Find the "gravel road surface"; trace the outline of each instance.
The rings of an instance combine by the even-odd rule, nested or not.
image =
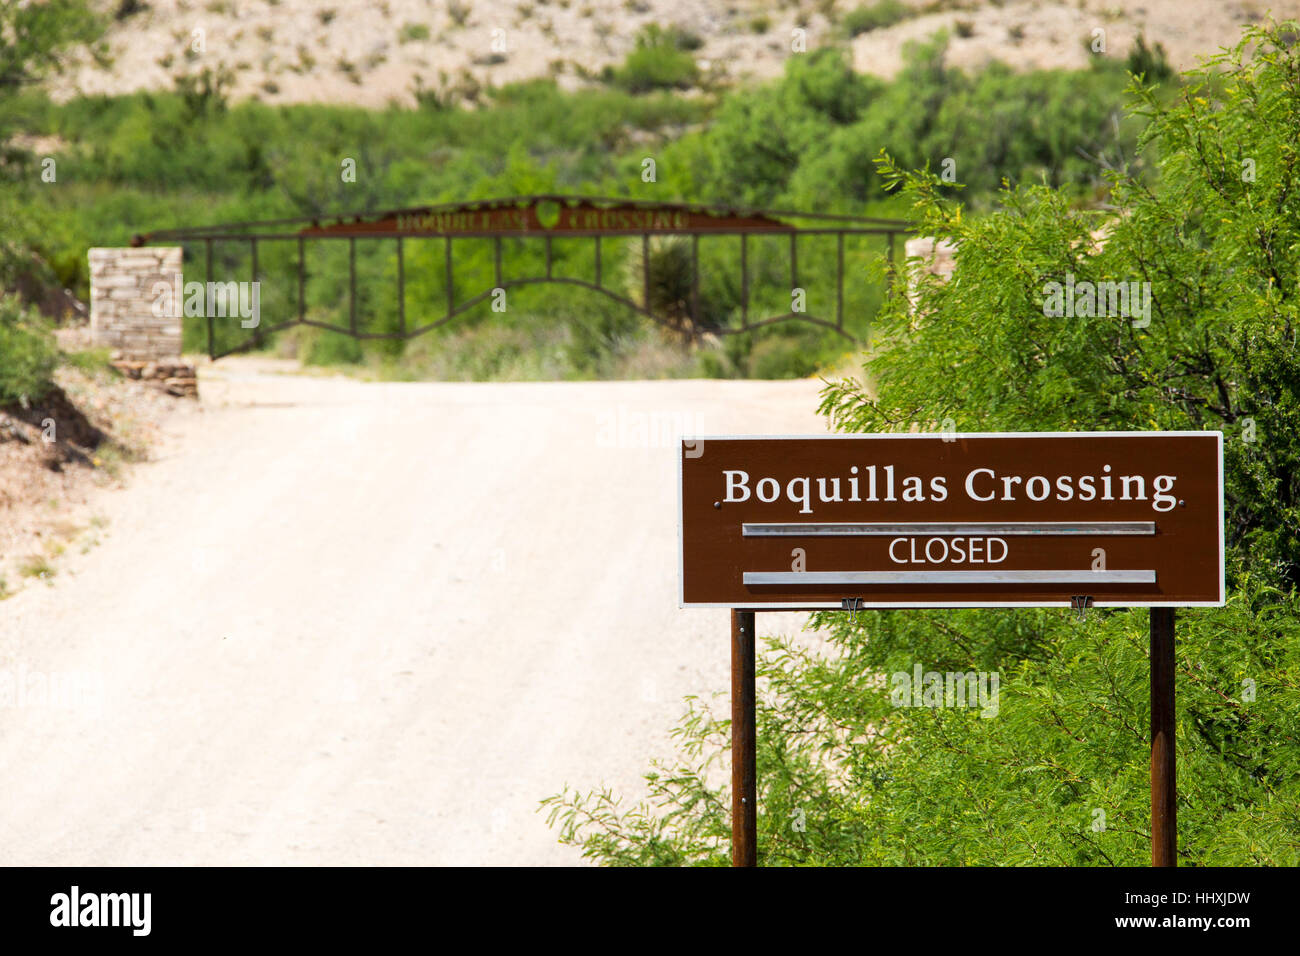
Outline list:
[[[635,796],[650,757],[668,755],[683,695],[727,690],[728,612],[679,609],[674,439],[678,433],[822,433],[815,382],[383,383],[287,374],[274,362],[230,358],[204,370],[202,413],[175,416],[155,461],[136,467],[127,491],[105,491],[97,507],[109,520],[102,545],[64,559],[50,586],[34,584],[0,605],[0,703],[0,777],[6,784],[0,823],[0,863],[7,865],[298,864],[573,864],[578,850],[558,845],[537,804],[567,783],[586,789],[604,782]],[[797,629],[798,615],[764,615],[762,632]]]

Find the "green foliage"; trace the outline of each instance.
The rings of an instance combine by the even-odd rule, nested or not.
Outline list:
[[[1300,185],[1293,144],[1300,133],[1300,108],[1292,85],[1300,74],[1300,56],[1268,46],[1243,65],[1241,49],[1214,59],[1224,76],[1203,72],[1173,104],[1164,105],[1148,88],[1132,87],[1136,113],[1150,121],[1142,141],[1159,160],[1162,187],[1155,190],[1128,172],[1113,174],[1113,200],[1121,215],[1074,209],[1063,194],[1041,186],[1006,190],[995,215],[966,217],[932,173],[906,174],[888,157],[880,162],[887,181],[904,186],[925,232],[960,246],[955,282],[922,281],[917,310],[936,319],[918,322],[901,296],[887,304],[878,320],[879,334],[894,345],[874,357],[867,368],[878,397],[867,400],[852,383],[830,388],[824,407],[840,427],[856,430],[905,428],[951,418],[964,430],[1223,428],[1228,542],[1250,556],[1250,566],[1285,588],[1300,583],[1300,448],[1300,354],[1295,347],[1300,230],[1290,205]],[[1046,283],[1064,282],[1068,273],[1079,281],[1149,282],[1153,302],[1149,327],[1125,317],[1070,319],[1045,315]],[[1109,234],[1100,250],[1090,234],[1104,225]],[[960,392],[940,387],[955,378],[964,383]]]
[[[913,11],[900,0],[875,0],[875,2],[864,4],[845,14],[841,22],[843,29],[852,37],[872,30],[891,26],[914,15]]]
[[[887,193],[871,162],[884,147],[906,168],[937,166],[951,157],[975,207],[986,208],[1002,181],[1042,181],[1080,195],[1098,195],[1107,187],[1099,160],[1133,155],[1141,122],[1123,117],[1117,105],[1129,80],[1122,67],[1108,60],[1090,70],[1019,73],[997,63],[973,75],[945,66],[947,40],[939,38],[909,47],[902,73],[890,84],[854,72],[842,52],[829,48],[789,59],[783,81],[724,98],[708,131],[670,144],[660,165],[664,170],[690,169],[690,187],[703,195],[734,197],[751,205],[834,211],[859,211],[864,203],[884,201]]]
[[[643,249],[641,239],[629,239],[623,252],[624,296],[642,307],[647,308],[664,322],[675,339],[692,342],[701,333],[724,326],[737,305],[733,290],[711,281],[711,271],[703,255],[698,271],[693,260],[691,237],[685,236],[651,236]]]
[[[1108,106],[1125,81],[1113,64],[1078,73],[1018,75],[996,70],[970,76],[944,68],[940,42],[915,50],[899,80],[889,83],[856,74],[835,49],[790,58],[780,81],[708,99],[598,87],[566,94],[550,80],[480,91],[477,109],[451,108],[468,94],[453,79],[425,91],[426,108],[374,110],[342,107],[227,102],[228,83],[217,71],[179,79],[177,92],[79,98],[57,106],[34,94],[13,98],[7,113],[27,130],[65,141],[56,190],[27,175],[18,200],[40,226],[30,241],[66,285],[86,295],[85,248],[126,243],[134,233],[169,227],[382,209],[542,191],[717,202],[897,217],[904,207],[883,189],[869,162],[885,146],[916,167],[954,155],[972,203],[988,205],[1000,179],[1047,178],[1082,192],[1100,189],[1098,166],[1082,156],[1131,152],[1136,124],[1124,124],[1117,139]],[[842,357],[846,341],[810,325],[789,336],[778,328],[725,339],[720,352],[700,360],[715,374],[801,375]],[[565,374],[616,366],[625,334],[590,337],[575,305],[581,290],[553,286],[511,291],[509,314],[493,316],[483,304],[452,324],[531,325],[545,312],[568,329],[558,338],[609,350],[575,360]],[[738,240],[722,236],[701,241],[698,310],[691,323],[707,329],[739,321],[741,308]],[[358,243],[358,322],[366,332],[396,331],[394,244]],[[843,309],[846,329],[865,339],[882,298],[881,238],[848,239]],[[789,251],[780,240],[752,237],[749,248],[751,318],[790,311]],[[320,250],[308,248],[307,318],[347,328],[346,246]],[[414,325],[440,315],[446,300],[441,249],[415,240],[407,244],[408,319]],[[294,245],[268,242],[258,246],[263,311],[268,327],[297,314]],[[834,241],[800,240],[799,285],[807,291],[809,315],[832,320],[837,310]],[[395,358],[393,343],[355,343],[325,332],[301,340],[302,353],[321,363],[388,362]],[[456,243],[458,289],[467,297],[492,286],[491,244]],[[674,27],[646,32],[641,48],[668,51],[685,64],[699,39]],[[214,276],[246,277],[252,267],[246,245],[214,243]],[[555,266],[560,274],[592,276],[592,252],[582,244],[555,243]],[[541,249],[507,243],[506,269],[535,276],[542,270]],[[217,347],[237,346],[249,334],[234,323],[215,324]],[[636,265],[610,243],[605,262],[607,280]],[[205,349],[208,330],[192,318],[184,323],[185,347]],[[204,271],[206,249],[192,242],[185,249],[187,273]],[[642,162],[648,154],[657,160],[658,181],[642,183]],[[355,183],[339,176],[343,157],[356,161]],[[475,368],[513,368],[509,360]],[[491,343],[528,339],[504,334]]]
[[[640,240],[629,240],[624,256],[626,297],[657,314],[665,317],[677,333],[687,334],[699,325],[699,316],[694,314],[692,292],[695,282],[695,270],[692,263],[690,238],[683,236],[656,236],[650,238],[643,250]]]
[[[120,0],[113,15],[115,20],[121,21],[129,18],[139,13],[145,12],[150,9],[150,5],[144,0]]]
[[[431,33],[429,26],[425,24],[412,22],[404,24],[399,31],[399,42],[404,44],[410,42],[429,40]]]
[[[682,763],[657,768],[646,774],[651,796],[648,802],[625,808],[620,798],[608,788],[586,795],[568,790],[542,801],[550,825],[559,824],[562,842],[582,842],[584,854],[611,865],[727,865],[725,845],[730,833],[726,796],[704,782],[716,770],[728,736],[727,722],[717,719],[708,703],[688,698],[688,712],[674,734],[682,740]]]
[[[42,3],[0,3],[0,184],[25,170],[30,157],[26,151],[14,145],[10,139],[19,120],[13,108],[16,96],[22,89],[63,68],[66,54],[70,48],[91,42],[97,38],[102,27],[102,20],[90,10],[86,0],[50,0]],[[102,49],[96,47],[96,58],[102,61],[105,55]]]
[[[223,112],[228,108],[229,92],[235,81],[235,72],[223,63],[214,68],[206,67],[196,73],[175,76],[174,82],[188,117],[192,119]]]
[[[815,652],[790,639],[769,639],[757,665],[760,685],[770,688],[758,707],[758,792],[760,865],[1094,865],[1141,866],[1149,859],[1149,695],[1145,611],[1096,612],[1082,625],[1058,611],[874,612],[854,626],[841,615],[821,615],[815,623],[831,637],[831,652]],[[1300,663],[1300,601],[1250,584],[1221,609],[1200,609],[1180,616],[1177,720],[1180,863],[1196,865],[1295,865],[1300,862],[1299,751],[1294,745],[1300,720],[1295,667]],[[581,846],[585,855],[609,865],[727,865],[730,793],[716,784],[729,743],[729,722],[693,699],[676,731],[681,755],[647,773],[649,797],[629,807],[609,788],[586,792],[569,788],[543,802],[562,841]],[[911,673],[916,662],[933,671],[1000,671],[998,711],[986,719],[976,709],[898,707],[891,701],[892,673]],[[1256,680],[1254,701],[1246,700],[1245,679]]]
[[[1126,67],[1129,72],[1149,82],[1160,82],[1173,76],[1173,69],[1168,63],[1163,45],[1157,42],[1152,48],[1148,48],[1144,36],[1139,34],[1127,57]]]
[[[666,29],[650,23],[637,35],[635,48],[628,56],[623,66],[613,72],[613,79],[616,84],[629,92],[637,94],[659,90],[688,88],[698,83],[698,69],[690,51],[698,47],[698,37],[672,27]]]
[[[0,6],[0,98],[61,68],[64,51],[79,44],[91,43],[99,38],[103,23],[93,12],[85,0],[46,0],[40,3],[6,3]]]
[[[12,180],[29,168],[26,152],[11,145],[10,138],[22,109],[16,106],[22,88],[61,68],[68,48],[95,40],[102,24],[84,0],[50,0],[42,3],[5,3],[0,6],[0,223],[4,229],[0,237],[0,405],[38,400],[48,392],[58,353],[51,334],[35,313],[25,309],[12,292],[20,280],[45,267],[31,255],[32,241],[44,228],[13,194]]]
[[[8,295],[0,295],[0,406],[38,401],[45,395],[51,386],[51,376],[57,364],[58,351],[50,331],[34,312],[21,306],[16,297]]]
[[[756,343],[749,357],[749,377],[761,379],[784,379],[808,377],[816,372],[821,365],[817,349],[808,342],[806,333],[800,336],[797,332],[793,335],[769,336]]]
[[[930,171],[908,172],[886,155],[879,161],[887,185],[901,187],[925,233],[957,244],[956,269],[947,282],[918,274],[910,300],[900,292],[886,302],[862,379],[827,383],[822,410],[844,432],[932,429],[945,417],[969,431],[1216,428],[1224,430],[1230,589],[1226,607],[1179,612],[1176,650],[1179,854],[1186,865],[1300,865],[1300,513],[1300,357],[1295,334],[1300,248],[1296,142],[1300,141],[1300,49],[1285,41],[1300,28],[1290,23],[1245,31],[1241,45],[1202,68],[1173,103],[1136,83],[1130,90],[1136,116],[1149,122],[1140,144],[1159,175],[1155,183],[1138,178],[1136,163],[1110,175],[1112,212],[1089,212],[1045,185],[1006,187],[991,214],[973,218]],[[1149,712],[1147,612],[1096,611],[1082,624],[1055,610],[938,610],[814,616],[828,644],[772,639],[760,659],[759,755],[760,861],[772,865],[1143,865],[1149,858]],[[682,757],[649,773],[650,798],[628,808],[612,792],[567,790],[546,802],[562,838],[601,862],[616,864],[724,864],[729,798],[713,767],[728,745],[729,726],[694,706],[679,729]],[[1069,318],[1045,315],[1046,284],[1070,273],[1082,280],[1150,282],[1154,304],[1147,328],[1127,317]],[[925,671],[993,672],[1000,680],[997,714],[984,717],[975,709],[896,706],[890,695],[892,674]],[[1091,234],[1106,226],[1104,246]]]

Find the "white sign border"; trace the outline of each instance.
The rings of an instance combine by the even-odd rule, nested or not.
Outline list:
[[[1226,603],[1224,515],[1223,431],[1205,430],[1200,431],[1096,431],[1074,432],[978,432],[956,433],[934,432],[773,435],[742,435],[682,436],[675,448],[677,477],[677,514],[679,577],[679,608],[715,608],[786,611],[842,610],[842,602],[758,603],[742,605],[726,603],[689,603],[685,601],[682,463],[684,442],[703,442],[706,450],[710,441],[829,440],[907,439],[951,442],[972,438],[1153,437],[1163,436],[1216,437],[1218,453],[1219,601],[1093,601],[1092,607],[1223,607]],[[1070,601],[1011,602],[1010,601],[968,603],[894,602],[863,604],[862,610],[883,609],[1070,608]]]

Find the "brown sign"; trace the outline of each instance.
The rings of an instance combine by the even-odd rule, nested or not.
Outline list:
[[[324,225],[313,225],[300,230],[303,236],[386,234],[430,236],[521,236],[553,233],[617,235],[635,235],[659,233],[758,232],[791,232],[793,226],[761,214],[718,214],[686,206],[662,205],[614,205],[580,201],[541,200],[519,204],[433,209],[413,209]]]
[[[931,434],[803,437],[737,437],[685,439],[680,450],[681,606],[808,609],[863,607],[1067,606],[1086,596],[1094,606],[1221,606],[1224,602],[1223,551],[1222,436],[1219,432],[1094,432],[1090,433]]]

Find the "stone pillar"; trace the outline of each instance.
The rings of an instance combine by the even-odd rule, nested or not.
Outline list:
[[[182,300],[169,299],[172,314],[155,315],[155,284],[162,282],[175,289],[182,272],[182,248],[178,247],[90,248],[89,255],[91,297],[90,322],[92,342],[97,346],[112,349],[113,358],[129,361],[158,362],[176,361],[181,355],[182,332],[180,315]]]
[[[955,268],[956,245],[944,241],[936,242],[933,237],[916,237],[905,242],[905,254],[907,258],[918,257],[925,260],[921,270],[945,279],[950,278]]]
[[[956,246],[952,243],[941,241],[936,242],[935,237],[921,236],[906,240],[904,247],[906,259],[918,258],[922,260],[921,265],[906,267],[906,293],[914,323],[921,317],[916,314],[918,301],[917,288],[918,279],[927,273],[939,277],[941,281],[947,282],[955,269]]]

